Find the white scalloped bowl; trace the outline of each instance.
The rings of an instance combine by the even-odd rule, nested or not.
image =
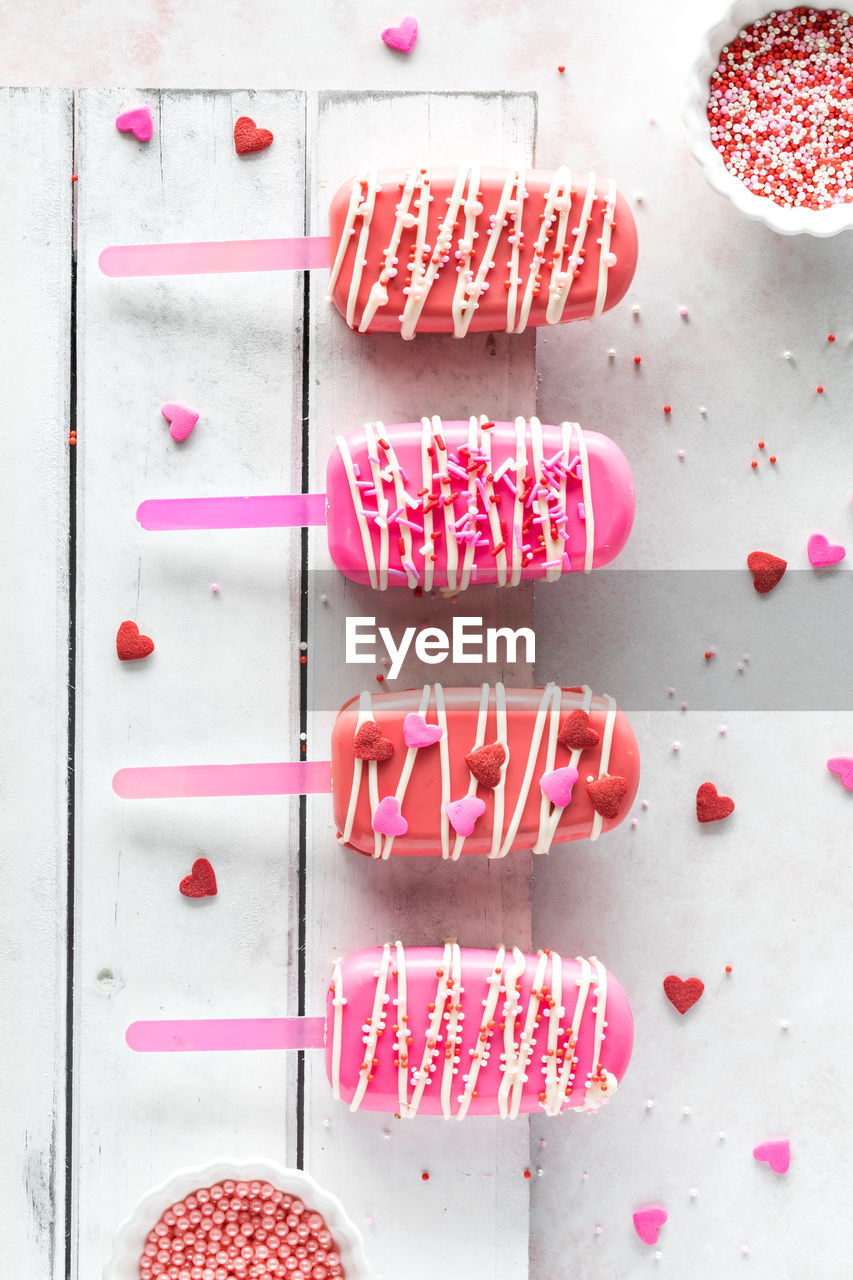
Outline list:
[[[288,1194],[296,1194],[310,1208],[322,1214],[340,1252],[346,1280],[371,1280],[371,1272],[364,1250],[363,1240],[338,1199],[318,1185],[313,1178],[301,1171],[284,1167],[270,1160],[223,1158],[209,1164],[180,1170],[144,1195],[116,1232],[112,1253],[103,1270],[103,1280],[138,1280],[139,1261],[148,1233],[167,1209],[174,1203],[200,1188],[210,1186],[225,1179],[240,1181],[265,1180]]]
[[[853,203],[841,204],[820,210],[781,206],[752,192],[736,177],[726,169],[721,154],[713,144],[706,112],[711,75],[718,63],[720,51],[745,27],[770,13],[797,6],[763,0],[735,0],[723,18],[707,32],[700,55],[693,66],[682,107],[682,118],[687,129],[688,144],[711,186],[729,199],[740,212],[749,218],[762,221],[775,232],[785,235],[808,234],[820,237],[832,236],[853,227]],[[844,9],[843,0],[804,0],[802,7],[818,10]]]

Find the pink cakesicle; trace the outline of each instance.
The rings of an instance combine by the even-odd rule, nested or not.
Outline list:
[[[572,423],[542,425],[537,418],[495,422],[483,416],[446,421],[436,417],[395,425],[368,422],[361,432],[339,439],[328,463],[326,494],[147,500],[136,511],[140,525],[149,530],[270,527],[276,525],[327,524],[329,552],[337,568],[352,580],[382,590],[395,585],[460,591],[475,583],[511,586],[531,579],[557,580],[564,574],[601,566],[615,559],[627,540],[633,521],[635,502],[633,478],[624,454],[610,438]]]
[[[497,330],[519,333],[529,326],[561,324],[598,315],[616,305],[629,289],[637,259],[637,234],[629,206],[612,180],[599,180],[595,174],[574,174],[565,166],[552,170],[463,166],[456,168],[364,169],[337,190],[330,207],[330,237],[109,247],[100,256],[101,269],[110,276],[300,269],[331,263],[328,297],[352,328],[362,332],[397,332],[407,339],[421,331],[464,336],[469,332]]]
[[[112,782],[117,795],[130,799],[332,792],[334,819],[340,843],[380,860],[395,855],[424,855],[456,860],[464,853],[501,858],[517,848],[546,853],[552,844],[587,838],[594,840],[621,822],[632,804],[639,782],[639,752],[631,726],[610,695],[597,696],[586,686],[564,690],[554,684],[538,689],[505,689],[503,685],[445,689],[439,684],[418,690],[388,691],[377,697],[366,691],[343,706],[332,730],[332,762],[122,768]],[[423,746],[406,744],[405,723],[412,714],[441,730],[438,739]],[[500,766],[492,777],[476,762],[484,747],[499,749]],[[614,780],[620,798],[604,803],[598,798],[602,779]],[[577,725],[569,717],[582,713],[589,745],[573,746]],[[573,786],[550,787],[555,772],[566,769]],[[542,788],[543,778],[556,800],[556,804]],[[481,805],[460,803],[477,798]]]
[[[325,1047],[326,1070],[334,1095],[351,1108],[390,1112],[408,1120],[420,1114],[462,1119],[468,1114],[513,1118],[540,1110],[551,1117],[565,1110],[594,1111],[614,1096],[628,1066],[633,1042],[633,1019],[624,989],[597,959],[564,959],[551,950],[528,956],[516,948],[467,949],[450,940],[442,947],[406,948],[400,943],[363,949],[335,962],[324,1018],[155,1021],[133,1023],[127,1030],[127,1045],[139,1052],[254,1050]]]

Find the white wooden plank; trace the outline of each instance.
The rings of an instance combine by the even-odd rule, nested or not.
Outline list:
[[[0,295],[0,349],[3,353],[4,412],[7,424],[0,489],[4,536],[0,572],[0,649],[5,656],[0,672],[0,803],[3,813],[3,927],[0,942],[0,1011],[5,1049],[0,1056],[0,1236],[6,1258],[16,1258],[27,1274],[59,1278],[64,1274],[65,1173],[65,930],[67,826],[68,432],[71,287],[72,97],[67,90],[0,89],[0,162],[4,176],[4,197],[0,205]]]
[[[292,1163],[295,1155],[294,1064],[273,1053],[134,1057],[123,1042],[128,1022],[150,1016],[280,1015],[295,1011],[295,802],[282,799],[127,804],[111,795],[110,776],[121,765],[291,758],[298,752],[298,667],[292,629],[298,609],[298,532],[156,535],[139,531],[133,513],[144,496],[288,491],[300,483],[301,276],[259,275],[116,281],[99,274],[97,255],[106,244],[301,234],[304,214],[304,101],[301,94],[89,91],[80,98],[79,310],[80,440],[76,1067],[77,1275],[97,1275],[115,1225],[142,1191],[175,1168],[224,1154],[263,1155]],[[113,643],[122,619],[133,618],[156,643],[155,655],[140,664],[119,664]],[[202,852],[218,874],[219,897],[195,903],[178,895],[178,882]],[[275,143],[265,152],[238,158],[232,140],[233,121],[244,113],[275,132]],[[115,131],[116,113],[141,98],[152,106],[156,133],[147,146]],[[202,414],[194,433],[181,445],[171,440],[159,406],[169,400],[184,402]]]
[[[459,1126],[420,1116],[411,1125],[374,1113],[351,1113],[332,1099],[320,1056],[307,1059],[305,1165],[344,1198],[366,1233],[374,1268],[387,1277],[418,1273],[412,1259],[421,1253],[437,1263],[435,1222],[441,1221],[440,1259],[452,1259],[453,1275],[486,1275],[502,1280],[524,1274],[527,1261],[527,1185],[522,1176],[528,1157],[528,1125],[480,1118]],[[450,865],[428,857],[377,863],[336,845],[328,798],[318,796],[308,804],[307,989],[320,1008],[334,958],[357,947],[400,938],[409,945],[426,945],[455,935],[463,945],[529,944],[529,855],[516,853],[500,865],[473,858]],[[483,411],[500,418],[533,412],[534,337],[478,334],[459,342],[443,336],[420,336],[408,344],[393,335],[365,337],[352,333],[325,300],[325,281],[311,278],[310,461],[312,489],[322,488],[327,458],[337,433],[357,430],[366,420],[407,421],[432,413],[459,418]],[[418,157],[449,164],[470,160],[473,148],[484,163],[531,162],[536,104],[532,95],[451,95],[358,93],[321,95],[309,117],[309,217],[312,234],[327,232],[327,202],[337,186],[368,160],[383,167],[408,166]],[[483,616],[485,626],[530,623],[531,591],[472,590],[455,603],[413,596],[407,589],[380,594],[353,586],[331,570],[322,530],[309,538],[309,758],[327,753],[333,715],[342,702],[374,682],[380,667],[344,664],[343,631],[346,615],[372,615],[395,630],[419,620],[447,626],[454,613]],[[513,684],[530,684],[529,668],[427,667],[408,658],[395,687],[403,689],[439,679],[448,684],[474,684],[501,676]],[[511,1221],[511,1235],[499,1228]]]

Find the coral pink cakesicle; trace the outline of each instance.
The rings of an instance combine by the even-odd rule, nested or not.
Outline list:
[[[327,998],[325,1022],[321,1019],[239,1019],[216,1023],[214,1039],[209,1038],[206,1020],[137,1022],[126,1032],[128,1045],[139,1052],[324,1047],[327,1073],[334,1096],[351,1107],[394,1113],[407,1120],[420,1113],[462,1119],[467,1115],[517,1116],[539,1110],[552,1117],[565,1110],[594,1111],[615,1094],[630,1060],[633,1038],[632,1014],[623,988],[596,958],[566,960],[551,950],[528,956],[516,948],[466,949],[449,940],[443,947],[406,948],[400,943],[360,950],[336,962]],[[311,1024],[311,1036],[291,1036],[288,1028],[303,1021]],[[278,1043],[271,1041],[269,1023],[281,1028]]]
[[[343,706],[333,727],[331,761],[270,764],[170,766],[121,769],[112,780],[115,792],[127,800],[300,793],[332,791],[334,816],[339,842],[380,860],[395,855],[432,855],[455,861],[463,854],[485,854],[496,860],[519,848],[545,854],[553,843],[597,837],[620,823],[633,803],[639,780],[639,752],[632,728],[612,697],[594,695],[588,686],[565,689],[553,684],[537,689],[508,689],[499,684],[445,689],[440,684],[374,696],[367,691]]]
[[[552,325],[597,316],[617,304],[630,286],[637,260],[636,228],[628,205],[612,180],[599,180],[595,174],[575,174],[566,166],[552,170],[483,167],[473,163],[456,168],[364,169],[336,192],[330,207],[330,237],[326,238],[124,246],[105,248],[100,257],[101,270],[112,276],[303,269],[331,261],[328,297],[352,329],[362,332],[399,332],[404,339],[426,331],[463,337],[469,332],[495,330],[520,333],[529,326]]]
[[[389,691],[375,697],[367,691],[341,708],[332,732],[332,784],[335,821],[340,842],[379,859],[402,854],[437,854],[456,861],[462,854],[485,854],[495,860],[518,848],[546,853],[551,844],[598,836],[621,822],[631,806],[639,781],[639,754],[632,728],[611,697],[593,695],[589,688],[563,689],[553,684],[541,689],[509,689],[485,684],[480,689],[427,686],[422,690]],[[413,714],[441,730],[436,743],[426,747],[406,746],[405,723]],[[596,800],[595,783],[605,776],[625,784],[615,809]],[[379,740],[391,744],[391,751],[381,759],[359,748],[359,737],[369,725],[377,727]],[[568,718],[579,712],[595,745],[579,746]],[[480,768],[483,751],[498,749],[502,759],[493,779]],[[388,800],[394,801],[395,827],[376,819]]]
[[[531,579],[557,580],[565,573],[590,570],[614,560],[628,539],[634,515],[634,480],[624,455],[611,438],[573,423],[543,424],[536,418],[496,422],[483,416],[445,422],[437,416],[403,424],[367,423],[361,432],[339,439],[328,463],[326,494],[145,500],[136,515],[144,528],[159,531],[326,523],[331,559],[346,577],[381,590],[395,585],[460,591],[475,583],[514,586]]]

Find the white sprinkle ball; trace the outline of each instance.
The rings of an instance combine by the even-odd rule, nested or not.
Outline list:
[[[302,641],[299,645],[300,650],[304,651],[308,649],[308,645],[306,641]]]
[[[651,1099],[647,1099],[645,1105],[647,1111],[653,1109],[654,1105],[654,1101]]]
[[[672,751],[676,753],[680,751],[681,745],[680,741],[674,741],[672,744]]]
[[[698,1190],[695,1188],[691,1188],[689,1192],[690,1198],[694,1200],[698,1197]]]
[[[692,1114],[691,1109],[688,1105],[682,1108],[682,1113],[684,1117],[688,1117]]]
[[[780,1026],[783,1031],[787,1031],[791,1025],[787,1019],[782,1019],[780,1022]]]

